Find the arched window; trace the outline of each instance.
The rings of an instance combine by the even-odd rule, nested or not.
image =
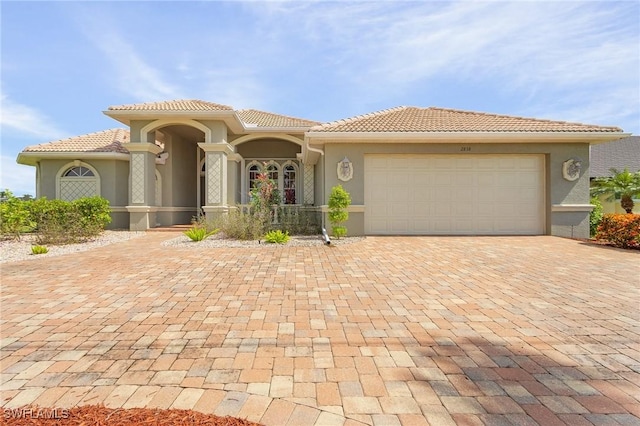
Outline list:
[[[89,168],[82,166],[75,166],[70,168],[64,173],[64,177],[93,177],[95,176],[93,172]]]
[[[57,175],[56,196],[60,199],[70,201],[80,198],[100,195],[100,179],[96,170],[88,164],[77,161],[64,165]]]
[[[273,160],[268,161],[252,160],[246,167],[246,178],[244,185],[246,185],[246,194],[250,193],[257,183],[258,177],[261,173],[266,173],[268,178],[276,183],[283,204],[296,204],[298,195],[297,191],[298,179],[298,166],[292,161],[288,160],[281,166],[277,161]]]
[[[283,168],[283,200],[284,204],[296,204],[296,169],[293,164],[286,164]]]
[[[260,173],[260,167],[258,164],[254,164],[250,166],[248,170],[249,172],[249,190],[251,190],[255,188],[258,177]]]
[[[269,179],[274,181],[277,184],[279,180],[279,168],[277,164],[273,162],[271,162],[267,165],[265,170]]]

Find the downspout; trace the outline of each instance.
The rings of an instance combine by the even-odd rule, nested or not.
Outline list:
[[[306,162],[308,155],[308,151],[317,153],[321,156],[326,155],[322,149],[316,148],[311,147],[309,140],[307,135],[305,135],[303,148],[303,161]],[[321,211],[322,219],[322,237],[325,244],[329,245],[331,242],[326,230],[325,220],[325,216]],[[325,172],[323,169],[321,185],[321,193],[323,196],[323,201],[324,203],[325,189]]]

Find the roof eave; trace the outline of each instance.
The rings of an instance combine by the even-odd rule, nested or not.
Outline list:
[[[467,143],[582,143],[596,144],[613,141],[630,135],[629,133],[615,132],[595,132],[591,131],[583,132],[322,132],[310,131],[305,134],[309,140],[313,140],[315,144],[321,144],[328,139],[333,143],[339,142],[350,143],[385,143],[392,139],[401,140],[408,143],[422,143],[426,142],[437,143],[459,143],[463,141]]]
[[[161,110],[104,110],[104,114],[122,123],[129,126],[132,120],[153,120],[173,118],[181,119],[206,120],[213,120],[220,119],[226,122],[229,127],[236,130],[242,128],[242,124],[235,111],[231,110],[209,111],[173,111],[169,110],[165,111]],[[230,124],[229,120],[233,121]]]
[[[49,159],[53,160],[58,159],[68,159],[72,160],[79,159],[110,160],[129,161],[131,155],[127,153],[111,152],[94,152],[72,151],[62,152],[58,151],[54,152],[32,151],[18,153],[17,162],[19,164],[35,166],[39,160]]]
[[[285,133],[289,134],[293,133],[298,134],[303,134],[308,131],[311,126],[299,127],[274,127],[252,126],[247,126],[243,124],[244,132],[245,133]]]

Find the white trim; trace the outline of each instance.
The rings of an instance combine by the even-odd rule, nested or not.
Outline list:
[[[192,206],[194,207],[158,207],[157,210],[159,212],[181,212],[194,211],[198,210],[196,206]]]
[[[616,140],[625,137],[626,133],[574,132],[329,132],[316,132],[310,131],[305,134],[308,141],[314,140],[313,144],[324,144],[326,140],[332,143],[388,143],[392,141],[396,143],[462,143],[466,144],[473,143],[502,143],[506,142],[515,143],[588,143],[593,144]]]
[[[134,212],[136,211],[147,212],[146,208],[149,206],[110,206],[110,211],[119,213],[126,212]],[[155,208],[155,210],[150,210],[148,211],[167,212],[183,212],[196,211],[197,207],[194,206],[192,207],[185,206],[181,207],[152,207],[150,208]]]
[[[350,213],[364,213],[365,211],[365,205],[349,205],[346,210]],[[329,210],[329,206],[327,205],[321,205],[320,208],[323,213],[327,213]]]
[[[89,160],[93,159],[98,160],[112,160],[129,161],[130,157],[129,153],[101,152],[21,152],[17,158],[17,163],[27,165],[35,166],[38,161],[42,159],[66,159],[71,160],[81,158],[84,160]]]
[[[551,211],[554,212],[591,212],[595,206],[590,204],[553,204]]]
[[[154,206],[138,205],[132,206],[134,205],[130,205],[125,207],[128,212],[133,213],[149,213],[156,212],[158,211],[158,207]]]
[[[229,144],[235,147],[240,144],[252,141],[258,139],[266,138],[273,139],[279,139],[297,144],[297,145],[302,146],[304,141],[294,136],[288,135],[275,135],[268,133],[263,134],[261,133],[254,133],[246,135],[237,138]]]
[[[139,140],[146,142],[148,133],[157,129],[161,127],[172,125],[185,125],[193,127],[204,132],[205,138],[205,143],[213,141],[212,140],[211,130],[204,124],[192,119],[180,119],[172,118],[170,119],[157,119],[148,124],[141,129],[139,133]]]

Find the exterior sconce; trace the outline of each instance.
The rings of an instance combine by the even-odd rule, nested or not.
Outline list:
[[[169,156],[169,153],[165,151],[157,155],[156,158],[155,163],[157,164],[164,165]]]
[[[562,171],[564,179],[568,181],[575,181],[579,178],[582,164],[582,160],[578,158],[572,158],[563,162]]]
[[[346,156],[342,160],[337,163],[337,175],[339,180],[344,181],[350,181],[353,177],[353,165]]]

